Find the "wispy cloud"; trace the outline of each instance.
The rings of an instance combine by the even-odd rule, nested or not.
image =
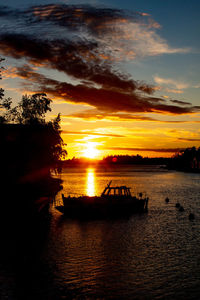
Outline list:
[[[179,90],[188,88],[189,86],[189,84],[184,82],[181,82],[181,81],[170,78],[163,78],[159,76],[154,76],[154,80],[157,84],[162,85],[167,85],[172,86]]]
[[[172,89],[166,88],[165,91],[171,93],[178,94],[182,94],[185,92],[182,90]]]
[[[200,88],[200,84],[197,84],[192,87],[194,88],[198,88],[196,89]]]

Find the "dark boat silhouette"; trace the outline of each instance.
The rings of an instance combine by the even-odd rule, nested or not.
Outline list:
[[[128,216],[134,213],[140,213],[147,212],[148,208],[148,202],[149,198],[145,196],[144,198],[142,193],[139,193],[137,197],[131,195],[130,188],[125,186],[119,186],[111,187],[111,180],[100,196],[88,196],[72,197],[70,196],[66,197],[62,194],[63,205],[56,206],[55,208],[59,211],[70,217],[88,218],[124,216]]]

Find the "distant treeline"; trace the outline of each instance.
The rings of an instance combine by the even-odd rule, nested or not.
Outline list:
[[[63,161],[62,164],[63,167],[78,167],[78,166],[82,167],[91,165],[94,166],[106,166],[113,167],[123,165],[160,165],[169,169],[192,172],[200,172],[200,148],[191,147],[193,148],[187,148],[181,151],[170,158],[160,157],[151,158],[147,157],[143,157],[139,155],[111,155],[106,157],[101,160],[93,160],[85,158],[74,158]]]
[[[159,157],[157,158],[153,158],[143,157],[139,155],[132,156],[126,155],[119,155],[115,156],[108,156],[104,158],[103,158],[102,162],[103,164],[116,165],[138,165],[166,165],[168,161],[168,158]]]
[[[112,155],[105,157],[101,160],[93,160],[85,158],[74,158],[66,160],[62,163],[63,167],[69,167],[93,165],[106,166],[128,165],[167,165],[170,159],[161,157],[155,158],[151,158],[145,157],[145,158],[139,155],[131,155],[133,156],[127,155]]]
[[[200,172],[200,148],[192,147],[190,148],[186,148],[185,150],[181,151],[172,157],[167,165],[169,169],[180,170],[178,171],[195,172]]]

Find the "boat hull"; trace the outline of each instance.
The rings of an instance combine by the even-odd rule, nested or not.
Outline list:
[[[68,217],[75,218],[82,218],[91,219],[117,217],[123,216],[127,217],[135,213],[142,213],[147,212],[148,208],[147,206],[148,202],[148,199],[141,199],[139,200],[135,198],[125,199],[118,199],[110,198],[109,201],[100,197],[82,197],[78,198],[63,197],[63,201],[64,205],[62,206],[56,206],[56,209]]]

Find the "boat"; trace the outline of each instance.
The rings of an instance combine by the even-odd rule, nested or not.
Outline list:
[[[62,194],[63,205],[54,206],[56,209],[65,215],[69,217],[88,218],[111,217],[124,216],[128,216],[134,213],[142,213],[148,211],[148,197],[143,197],[143,193],[139,193],[136,197],[131,195],[130,187],[123,186],[119,186],[111,187],[111,180],[100,196],[84,196],[74,197],[70,196],[66,197]]]

